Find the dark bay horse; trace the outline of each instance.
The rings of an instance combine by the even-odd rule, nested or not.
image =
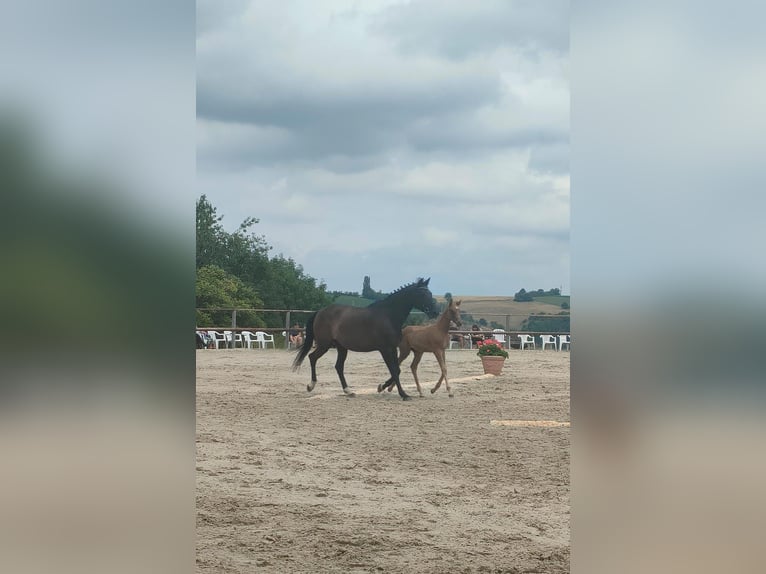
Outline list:
[[[392,384],[396,384],[400,396],[405,400],[410,398],[402,389],[399,379],[400,370],[396,352],[402,335],[402,325],[413,308],[423,311],[433,319],[437,314],[435,301],[428,287],[429,280],[420,278],[414,283],[401,287],[383,300],[377,301],[364,308],[333,304],[320,310],[310,317],[306,324],[306,336],[293,363],[293,369],[297,370],[306,356],[309,356],[311,367],[311,382],[307,387],[308,392],[312,391],[317,381],[315,362],[332,347],[337,348],[337,360],[335,365],[344,393],[354,396],[344,377],[344,365],[348,351],[363,352],[380,351],[391,375]],[[316,349],[308,354],[315,342]]]
[[[460,317],[460,301],[451,300],[436,322],[426,326],[408,326],[403,329],[402,338],[399,344],[399,357],[398,361],[400,365],[409,355],[411,351],[415,354],[410,367],[413,374],[419,395],[423,397],[417,374],[417,368],[422,357],[425,352],[433,353],[436,358],[441,370],[441,376],[431,391],[432,395],[444,381],[449,397],[454,397],[448,382],[445,353],[445,349],[449,343],[449,333],[450,323],[454,322],[458,327],[462,325]],[[393,381],[390,380],[378,386],[378,392],[382,392],[387,387],[391,392]]]

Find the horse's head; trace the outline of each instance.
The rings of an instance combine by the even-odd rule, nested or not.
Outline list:
[[[414,296],[415,297],[413,307],[424,312],[429,318],[433,319],[439,315],[438,305],[431,292],[428,287],[428,284],[431,278],[425,279],[420,278],[415,285]]]
[[[447,313],[449,317],[450,321],[455,323],[457,327],[461,327],[462,323],[460,316],[460,308],[461,300],[456,300],[452,299],[447,309]]]

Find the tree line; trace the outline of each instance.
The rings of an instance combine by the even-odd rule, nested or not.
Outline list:
[[[527,292],[523,287],[514,296],[514,301],[520,302],[524,302],[533,301],[535,297],[550,296],[560,296],[560,289],[556,288],[550,289],[546,291],[542,289],[538,289],[534,291]]]
[[[221,224],[223,217],[203,194],[196,203],[196,301],[198,326],[221,326],[231,323],[231,312],[208,311],[203,309],[222,308],[317,309],[332,303],[332,297],[327,291],[326,284],[308,275],[296,261],[281,254],[270,257],[271,247],[264,236],[256,234],[253,229],[259,220],[253,217],[246,218],[234,232],[227,232]],[[284,319],[277,313],[237,312],[237,325],[245,327],[279,327],[284,325]]]

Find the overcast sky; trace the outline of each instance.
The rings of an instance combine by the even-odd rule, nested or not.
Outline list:
[[[261,220],[256,228],[278,252],[293,258],[311,275],[326,282],[330,290],[361,290],[363,276],[370,275],[373,288],[388,292],[421,276],[430,276],[434,294],[511,295],[520,289],[561,287],[569,294],[569,3],[564,1],[417,1],[407,2],[338,0],[267,2],[235,0],[202,0],[197,2],[197,103],[198,195],[205,193],[220,212],[229,231],[250,215]]]

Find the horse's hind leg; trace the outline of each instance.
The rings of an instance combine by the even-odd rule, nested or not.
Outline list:
[[[342,386],[343,391],[346,395],[354,398],[355,394],[347,385],[344,374],[344,364],[347,356],[348,350],[345,348],[338,345],[337,348],[337,358],[335,366],[337,372]]]
[[[316,370],[316,363],[318,359],[326,353],[329,349],[329,347],[323,347],[317,346],[317,348],[309,354],[310,363],[311,369],[311,383],[307,387],[307,391],[311,392],[315,386],[317,381]]]

